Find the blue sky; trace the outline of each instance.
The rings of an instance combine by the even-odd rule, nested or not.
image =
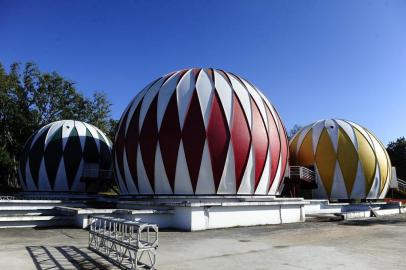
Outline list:
[[[42,70],[55,71],[76,82],[79,90],[88,95],[97,90],[105,91],[113,104],[113,117],[118,118],[131,98],[150,81],[171,71],[189,67],[211,67],[224,69],[238,74],[256,84],[275,105],[288,130],[295,124],[305,125],[319,119],[334,117],[352,120],[370,129],[385,143],[406,134],[406,1],[342,1],[253,1],[202,1],[22,1],[0,0],[0,62],[7,66],[14,61],[25,62],[31,60],[36,62]]]

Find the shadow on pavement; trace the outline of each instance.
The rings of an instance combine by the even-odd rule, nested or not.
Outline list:
[[[343,221],[337,224],[340,224],[338,225],[355,226],[365,226],[384,225],[402,225],[402,226],[406,224],[406,218],[402,217],[395,217],[397,218],[389,217],[383,217],[381,218],[374,218],[362,219]]]
[[[28,252],[32,259],[35,266],[37,270],[72,269],[84,269],[88,270],[93,269],[118,269],[107,261],[95,253],[91,251],[87,248],[78,248],[74,246],[27,246],[26,248]]]

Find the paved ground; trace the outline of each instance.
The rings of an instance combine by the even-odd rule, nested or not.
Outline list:
[[[406,269],[406,215],[358,221],[336,222],[309,222],[302,224],[291,224],[206,231],[189,233],[185,232],[160,232],[160,245],[158,249],[158,269],[317,269]],[[110,264],[86,248],[88,237],[87,232],[79,229],[2,229],[0,233],[0,269],[115,269]]]

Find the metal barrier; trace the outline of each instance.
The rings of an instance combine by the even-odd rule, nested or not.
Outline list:
[[[314,182],[315,180],[315,172],[305,167],[299,166],[290,166],[289,169],[289,177],[294,179],[295,178],[308,182]]]
[[[401,179],[397,178],[398,186],[398,190],[403,191],[401,192],[406,192],[406,181],[405,181]]]
[[[156,257],[156,250],[158,246],[158,226],[154,224],[150,224],[131,221],[125,219],[102,216],[92,216],[90,219],[91,223],[89,233],[89,249],[98,253],[105,257],[111,262],[121,268],[126,269],[155,269]]]

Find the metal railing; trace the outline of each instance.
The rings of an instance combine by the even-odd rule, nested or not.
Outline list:
[[[89,236],[89,249],[90,249],[102,255],[108,260],[122,269],[155,269],[156,257],[156,250],[158,246],[158,226],[154,224],[141,223],[124,219],[102,216],[92,216],[90,221]]]
[[[398,186],[398,190],[403,191],[401,192],[406,192],[406,181],[401,179],[397,178]]]
[[[305,167],[299,166],[290,166],[289,169],[289,177],[293,179],[295,178],[308,182],[314,182],[315,180],[315,172]]]

